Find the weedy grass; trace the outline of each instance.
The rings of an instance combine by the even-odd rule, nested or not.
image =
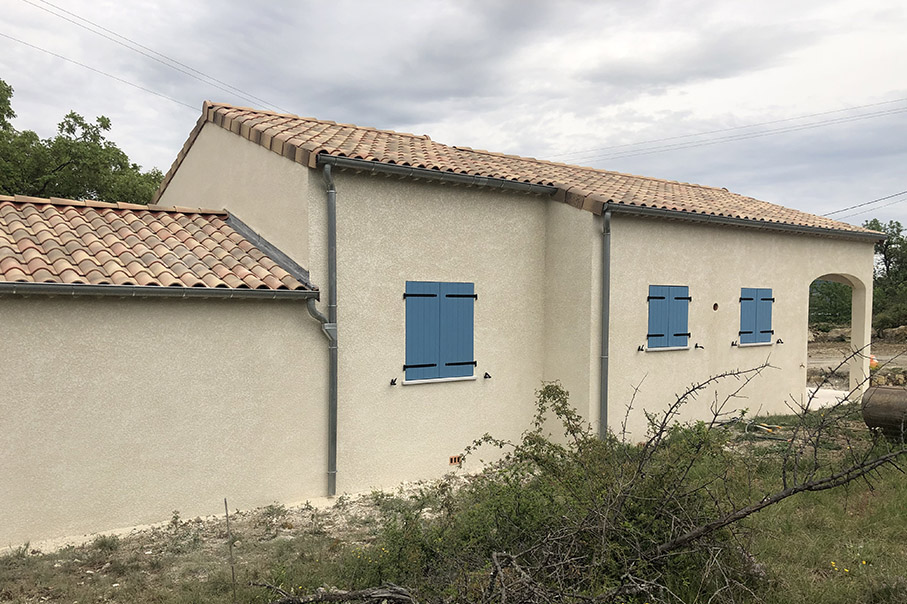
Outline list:
[[[860,481],[845,488],[819,493],[807,493],[767,509],[749,521],[752,539],[750,551],[766,568],[770,587],[763,596],[767,604],[794,602],[822,602],[826,604],[873,604],[907,602],[907,476],[889,468],[872,477],[870,485]]]

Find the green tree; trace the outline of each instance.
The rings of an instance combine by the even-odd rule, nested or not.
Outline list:
[[[873,326],[878,330],[907,324],[907,237],[900,222],[894,220],[884,224],[876,218],[863,223],[866,228],[886,233],[887,238],[875,246],[876,260],[873,297]]]
[[[809,321],[810,325],[824,324],[830,326],[846,326],[851,324],[851,308],[852,288],[846,284],[822,280],[816,280],[810,286]]]
[[[126,154],[104,136],[112,128],[109,118],[100,115],[93,123],[72,111],[59,123],[57,133],[53,138],[41,139],[33,130],[17,131],[9,121],[16,116],[12,106],[13,88],[0,79],[0,194],[89,199],[148,204],[162,179],[162,172],[155,168],[143,173],[140,166],[131,162]]]

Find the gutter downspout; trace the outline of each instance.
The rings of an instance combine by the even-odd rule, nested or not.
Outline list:
[[[611,235],[611,208],[607,205],[603,217],[602,237],[601,298],[601,347],[600,370],[600,411],[599,432],[600,438],[605,439],[608,433],[608,394],[609,344],[610,298],[610,269],[611,255],[610,251]]]
[[[314,299],[307,300],[307,308],[310,315],[321,323],[322,329],[329,343],[328,458],[328,496],[336,496],[337,452],[338,401],[338,349],[337,326],[337,276],[336,253],[336,191],[331,172],[331,165],[326,163],[323,167],[323,176],[326,187],[328,240],[328,313],[326,317],[316,309]]]

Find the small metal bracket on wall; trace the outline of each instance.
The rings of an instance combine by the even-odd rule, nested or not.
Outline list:
[[[397,385],[397,378],[392,378],[390,381],[390,386],[394,386]]]
[[[645,352],[646,350],[645,346],[643,345],[639,345],[637,349],[638,352]]]
[[[784,344],[783,340],[780,338],[779,337],[776,341],[776,344]]]
[[[704,346],[700,345],[697,341],[694,346],[694,349],[704,349]]]
[[[731,346],[734,347],[738,346],[738,342],[736,340],[731,342]]]

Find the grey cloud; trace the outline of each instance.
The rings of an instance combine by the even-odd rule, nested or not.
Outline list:
[[[579,79],[595,84],[600,84],[638,92],[657,93],[678,85],[696,81],[728,78],[772,66],[781,62],[793,51],[813,43],[817,37],[816,33],[770,27],[750,27],[746,28],[719,31],[708,29],[697,32],[692,44],[672,49],[657,56],[636,57],[616,62],[604,60],[597,65],[582,70]]]

